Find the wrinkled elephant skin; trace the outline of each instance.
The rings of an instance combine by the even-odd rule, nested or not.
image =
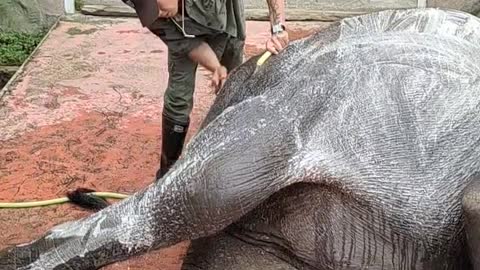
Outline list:
[[[193,240],[183,269],[401,269],[479,269],[480,227],[479,181],[476,176],[480,166],[480,19],[465,13],[433,9],[388,11],[346,19],[306,39],[295,42],[279,55],[272,57],[254,73],[256,59],[251,59],[233,73],[215,102],[198,134],[192,139],[182,157],[166,176],[129,198],[81,220],[59,225],[34,242],[4,251],[0,256],[0,269],[93,269],[155,249],[169,246],[185,240]]]

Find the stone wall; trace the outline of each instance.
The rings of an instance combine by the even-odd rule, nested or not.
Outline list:
[[[480,0],[428,0],[428,6],[439,7],[441,7],[453,9],[465,11],[474,14],[478,16],[480,15]]]
[[[354,14],[360,12],[366,12],[386,9],[409,8],[417,7],[418,1],[422,2],[422,0],[337,0],[333,1],[329,0],[286,0],[287,8],[291,10],[297,10],[299,9],[311,12],[344,13],[350,13]],[[480,11],[480,0],[423,0],[428,7],[442,7],[466,11],[477,15]],[[266,9],[267,5],[265,0],[245,0],[245,6],[249,9]]]
[[[63,0],[0,0],[0,31],[13,31],[31,33],[36,33],[50,27],[55,21],[57,17],[63,14],[64,10]]]
[[[416,6],[417,2],[416,0],[359,0],[354,1],[350,0],[337,0],[333,1],[325,0],[287,0],[286,3],[288,9],[306,9],[313,10],[336,11],[366,11],[385,8],[403,8]],[[263,9],[267,7],[265,0],[244,0],[246,8]]]
[[[292,20],[319,20],[330,21],[359,14],[386,9],[412,8],[417,6],[419,1],[423,2],[429,7],[442,7],[466,11],[476,15],[480,14],[480,0],[286,0],[287,6],[287,19]],[[265,0],[243,0],[245,4],[247,19],[251,19],[256,20],[260,19],[264,20],[267,19],[267,6]],[[121,0],[84,0],[85,4],[113,6],[125,6]]]
[[[41,8],[42,9],[48,14],[56,16],[64,14],[64,0],[37,0]]]

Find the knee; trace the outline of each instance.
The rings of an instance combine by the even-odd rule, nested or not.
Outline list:
[[[189,121],[189,117],[192,110],[193,104],[193,96],[180,96],[167,90],[164,96],[163,115],[167,117],[173,121],[180,124],[187,124]]]
[[[187,124],[193,107],[193,96],[195,88],[195,70],[189,70],[186,68],[181,69],[177,68],[170,72],[170,76],[167,89],[166,90],[163,99],[163,113],[176,123],[183,124]],[[172,65],[185,65],[181,62],[176,62]]]

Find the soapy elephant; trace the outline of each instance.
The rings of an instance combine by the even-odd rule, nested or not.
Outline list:
[[[262,66],[256,68],[255,56],[233,72],[215,101],[201,128],[188,145],[181,158],[164,177],[128,198],[82,219],[58,225],[33,242],[0,252],[0,269],[94,269],[156,249],[167,247],[185,240],[193,240],[182,269],[280,269],[284,270],[369,269],[415,269],[419,270],[462,269],[480,269],[480,55],[480,18],[458,11],[437,9],[409,9],[384,11],[341,20],[325,30],[293,43],[280,54],[272,57]]]

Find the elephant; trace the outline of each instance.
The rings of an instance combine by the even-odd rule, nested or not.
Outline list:
[[[272,269],[276,270],[377,269],[480,269],[480,60],[480,18],[460,11],[432,8],[418,9],[386,10],[344,19],[317,33],[295,42],[260,66],[256,64],[257,56],[251,58],[232,72],[194,137],[189,141],[184,152],[168,173],[128,198],[81,219],[57,225],[33,242],[9,248],[0,253],[0,269],[95,269],[157,249],[168,247],[189,239],[191,243],[182,267],[186,270],[199,269]]]

